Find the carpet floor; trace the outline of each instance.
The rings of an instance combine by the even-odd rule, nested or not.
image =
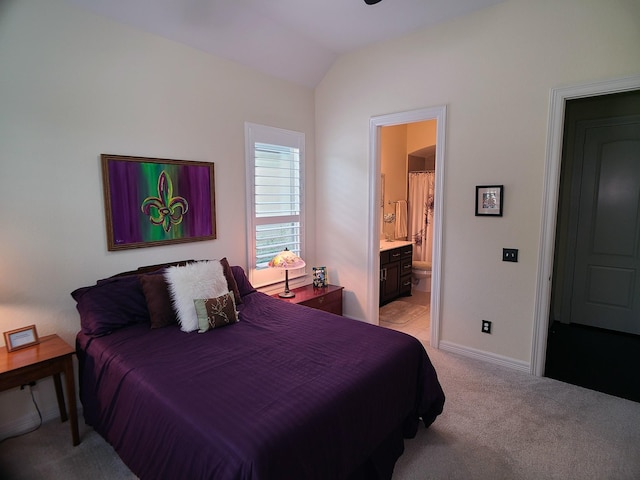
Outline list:
[[[609,395],[549,378],[537,377],[504,367],[434,349],[422,341],[437,371],[447,398],[443,412],[428,429],[420,428],[415,438],[405,440],[405,451],[396,464],[392,480],[486,480],[532,480],[547,479],[570,480],[636,480],[640,478],[640,403]],[[72,447],[68,423],[50,421],[32,433],[4,441],[0,446],[0,478],[4,480],[104,480],[136,478],[122,462],[112,448],[91,428],[80,422],[81,445]]]
[[[570,480],[637,480],[640,476],[640,403],[634,402],[547,378],[536,377],[503,367],[433,349],[427,346],[427,350],[437,370],[447,397],[444,411],[429,429],[420,428],[416,437],[405,441],[405,451],[396,466],[392,480],[464,479],[521,480],[555,479]],[[0,478],[7,480],[85,480],[135,479],[110,446],[94,431],[81,422],[80,429],[82,444],[72,448],[68,424],[51,420],[37,431],[0,443]]]

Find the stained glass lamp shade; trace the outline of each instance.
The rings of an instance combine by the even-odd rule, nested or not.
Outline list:
[[[298,256],[293,252],[286,248],[277,254],[269,263],[269,267],[276,268],[281,268],[285,269],[285,288],[284,292],[279,293],[279,296],[285,298],[290,298],[295,297],[295,293],[290,291],[288,281],[288,269],[296,269],[304,267],[306,264],[303,259]]]

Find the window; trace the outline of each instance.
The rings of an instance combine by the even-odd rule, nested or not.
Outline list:
[[[303,192],[304,164],[304,133],[247,123],[245,128],[246,154],[248,247],[248,274],[250,280],[255,287],[271,284],[282,280],[282,271],[268,268],[268,262],[279,252],[287,248],[304,258],[304,196]],[[305,272],[301,270],[290,272],[290,278]]]

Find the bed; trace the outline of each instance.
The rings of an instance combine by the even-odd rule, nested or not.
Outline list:
[[[140,268],[73,291],[82,323],[76,341],[79,370],[80,395],[85,421],[110,443],[127,466],[141,479],[336,479],[390,479],[395,463],[404,450],[404,439],[413,437],[420,426],[428,427],[443,410],[444,395],[436,373],[421,343],[408,335],[321,311],[279,300],[254,290],[241,267],[224,267],[238,322],[200,333],[183,331],[179,320],[157,326],[158,299],[148,295],[150,278],[156,286],[166,282],[167,265]]]

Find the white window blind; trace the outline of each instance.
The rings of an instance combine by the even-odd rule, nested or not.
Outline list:
[[[287,248],[304,258],[303,200],[304,134],[296,132],[252,124],[245,124],[246,143],[248,232],[250,233],[248,249],[249,277],[254,286],[262,286],[282,280],[282,271],[268,268],[268,262],[279,252]],[[290,277],[295,277],[295,271],[290,273]]]

